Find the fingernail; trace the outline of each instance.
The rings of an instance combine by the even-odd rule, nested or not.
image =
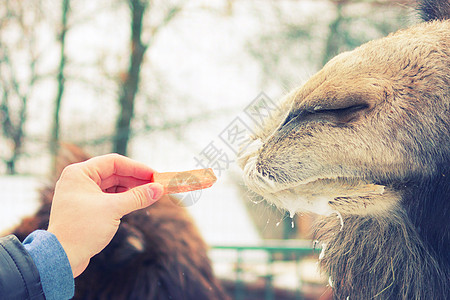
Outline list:
[[[148,186],[147,191],[149,195],[150,199],[154,199],[154,192],[150,186],[149,188]]]
[[[162,191],[161,188],[159,188],[156,184],[152,184],[149,188],[151,191],[152,199],[155,200],[159,199],[162,195]]]

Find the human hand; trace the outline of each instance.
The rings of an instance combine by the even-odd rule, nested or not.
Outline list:
[[[74,278],[80,275],[87,267],[90,259],[106,247],[112,239],[118,228],[122,217],[131,212],[151,205],[163,195],[163,187],[157,183],[149,183],[154,171],[145,165],[116,154],[110,154],[93,158],[84,162],[71,165],[65,168],[56,184],[51,210],[48,231],[55,235],[63,247],[69,259]]]

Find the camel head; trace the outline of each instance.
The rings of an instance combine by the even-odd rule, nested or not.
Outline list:
[[[423,23],[365,44],[354,50],[340,54],[326,64],[324,68],[303,85],[290,92],[281,102],[278,115],[267,121],[265,128],[252,137],[252,142],[240,153],[239,162],[244,171],[244,179],[249,188],[263,196],[270,202],[291,212],[308,211],[326,215],[332,212],[361,215],[380,215],[398,208],[409,182],[419,181],[436,175],[444,177],[450,164],[450,19]]]

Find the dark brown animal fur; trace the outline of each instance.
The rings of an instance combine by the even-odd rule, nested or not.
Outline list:
[[[139,210],[124,217],[118,231],[109,245],[100,253],[92,258],[88,267],[75,281],[76,290],[74,299],[165,299],[193,299],[228,299],[214,275],[207,254],[207,247],[186,210],[169,197],[165,196],[147,209]],[[53,195],[53,186],[49,186],[42,191],[41,196],[42,205],[35,215],[26,219],[12,232],[22,240],[31,232],[37,229],[47,229],[51,203]],[[60,170],[68,164],[85,160],[90,158],[76,147],[65,145],[64,153],[59,162]]]

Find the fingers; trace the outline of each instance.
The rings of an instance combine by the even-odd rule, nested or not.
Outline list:
[[[66,182],[67,180],[67,174],[86,174],[103,192],[112,193],[110,196],[115,198],[113,202],[114,209],[119,220],[124,215],[136,210],[149,206],[160,198],[163,193],[163,186],[158,183],[149,183],[151,180],[155,171],[144,164],[117,154],[110,154],[102,156],[94,157],[85,162],[72,165],[71,167],[66,168]]]
[[[145,180],[139,179],[133,177],[116,175],[113,175],[101,181],[99,185],[102,190],[105,191],[113,187],[122,187],[128,189],[145,184],[149,183],[149,180]]]
[[[104,180],[113,175],[117,175],[125,177],[133,177],[137,179],[146,180],[149,182],[152,177],[154,170],[150,168],[146,165],[142,163],[133,160],[124,156],[116,154],[109,154],[106,155],[95,157],[84,162],[84,167],[88,172],[89,176],[99,184]]]
[[[157,183],[149,184],[138,186],[131,189],[122,193],[116,194],[115,195],[117,203],[118,212],[121,217],[136,210],[144,208],[152,204],[162,197],[163,193],[163,186]]]
[[[106,193],[121,193],[129,190],[129,188],[121,186],[114,186],[109,188],[108,188],[104,190],[102,190]]]

